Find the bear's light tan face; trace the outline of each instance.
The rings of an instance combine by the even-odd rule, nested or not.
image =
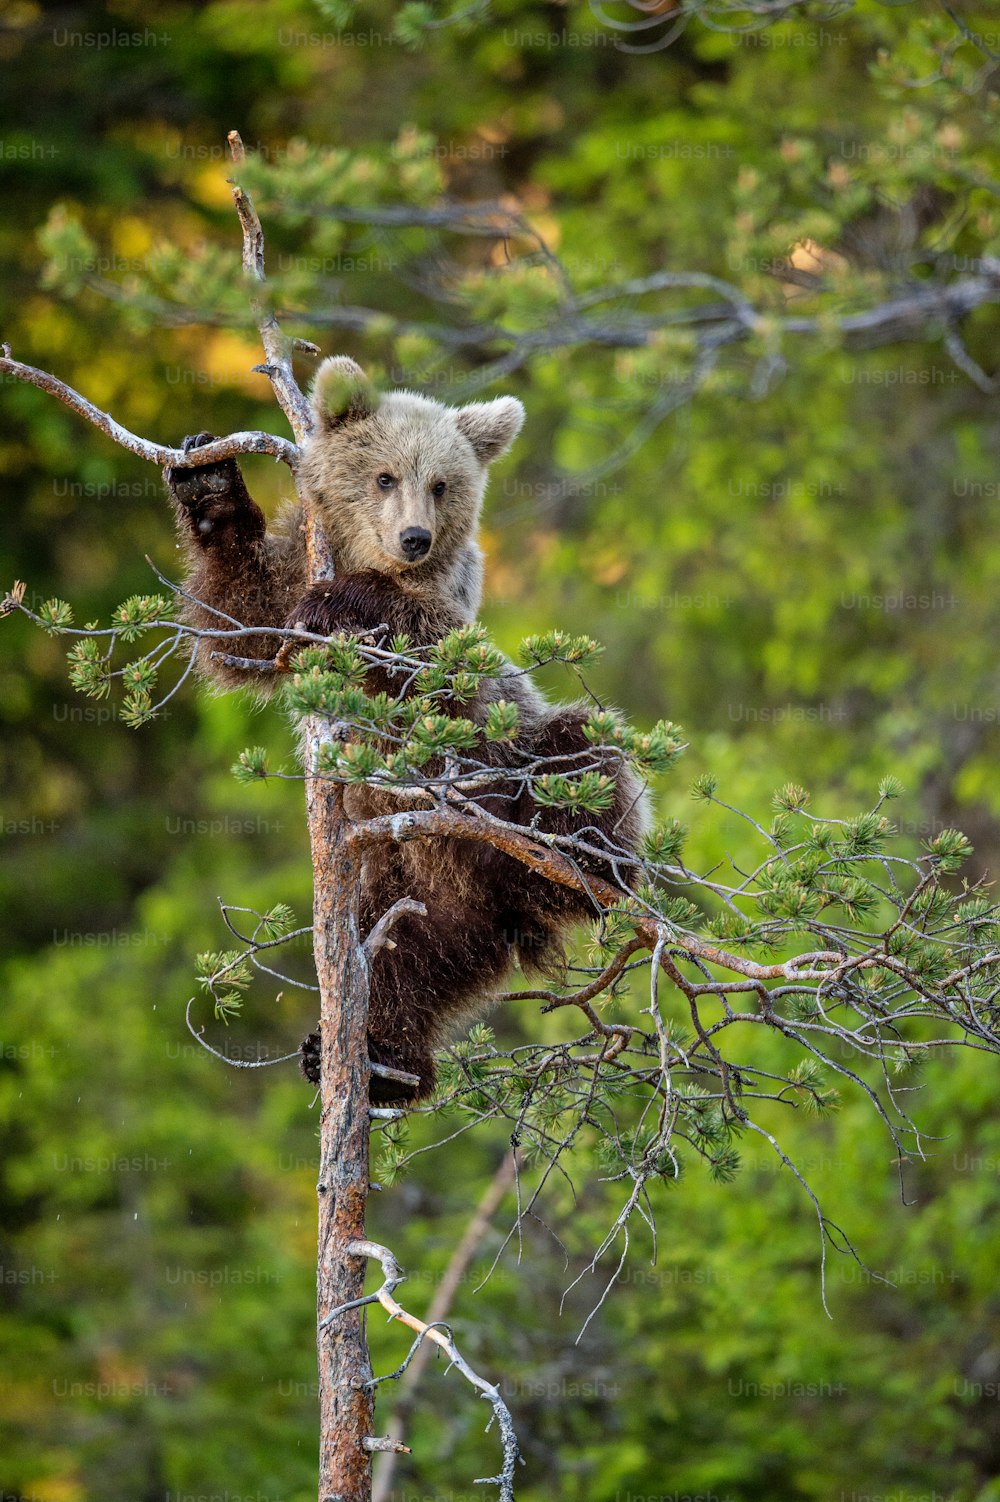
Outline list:
[[[328,524],[366,567],[395,572],[419,567],[437,554],[454,552],[476,531],[486,473],[449,413],[413,398],[387,397],[374,414],[337,428],[318,444],[317,466],[322,476],[321,505]]]
[[[511,398],[454,409],[412,393],[395,392],[376,398],[355,362],[340,358],[326,361],[317,376],[313,398],[318,424],[303,453],[302,479],[321,508],[341,568],[350,571],[369,569],[396,574],[416,573],[431,563],[448,566],[475,535],[489,463],[512,442],[524,415],[520,403]]]

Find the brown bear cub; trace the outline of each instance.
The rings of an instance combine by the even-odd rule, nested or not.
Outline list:
[[[316,425],[304,447],[298,482],[320,513],[335,554],[337,578],[308,587],[300,507],[286,507],[271,533],[233,461],[166,474],[190,564],[188,622],[210,633],[236,624],[262,628],[251,638],[199,642],[199,666],[226,687],[267,684],[209,660],[213,649],[259,659],[274,657],[282,642],[266,629],[297,625],[322,635],[363,633],[381,625],[426,647],[478,615],[483,565],[476,535],[489,464],[508,450],[521,426],[524,408],[512,397],[455,409],[406,391],[378,396],[354,361],[340,357],[323,362],[311,392]],[[433,1052],[458,1025],[484,1014],[501,993],[513,967],[542,972],[558,964],[566,929],[595,915],[584,895],[547,883],[512,858],[473,841],[430,839],[377,847],[364,860],[360,920],[364,933],[402,896],[424,903],[427,917],[404,916],[393,929],[394,948],[381,947],[371,965],[369,1043],[372,1061],[419,1078],[412,1088],[373,1074],[372,1100],[382,1104],[426,1097],[436,1084]],[[521,725],[514,744],[481,742],[474,756],[507,772],[495,790],[476,794],[482,806],[511,821],[553,833],[583,833],[590,846],[608,853],[592,867],[627,878],[644,824],[644,799],[636,778],[614,754],[594,750],[582,732],[589,705],[549,706],[527,677],[508,666],[500,678],[483,682],[475,699],[454,709],[479,724],[497,698],[518,703]],[[601,814],[538,807],[525,780],[510,774],[542,757],[559,758],[544,769],[570,773],[597,766],[615,778],[615,803]],[[354,786],[344,794],[348,814],[358,819],[398,809],[390,792]],[[302,1045],[304,1073],[315,1083],[319,1067],[318,1036],[313,1033]],[[186,451],[208,442],[210,434],[184,440]]]

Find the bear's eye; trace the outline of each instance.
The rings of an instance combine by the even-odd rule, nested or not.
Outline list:
[[[383,472],[378,477],[378,485],[384,489],[392,489],[397,483],[394,477],[387,472]]]
[[[447,484],[444,480],[440,480],[432,486],[431,491],[432,495],[436,498],[440,498],[444,495],[447,488]]]

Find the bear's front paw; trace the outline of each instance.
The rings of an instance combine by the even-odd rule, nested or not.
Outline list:
[[[336,610],[336,581],[314,585],[309,588],[290,613],[286,622],[286,629],[301,630],[327,637],[340,627],[335,624]]]
[[[167,467],[165,478],[170,493],[187,520],[196,539],[206,547],[224,535],[236,534],[246,541],[258,540],[266,530],[265,518],[248,493],[239,467],[234,458],[212,464],[187,468]],[[191,452],[213,441],[215,435],[204,432],[184,438],[181,445],[184,452]]]
[[[413,632],[415,628],[412,611],[405,596],[394,583],[374,570],[344,575],[312,585],[290,614],[286,623],[288,629],[303,629],[325,637],[340,633],[376,640],[387,632]]]

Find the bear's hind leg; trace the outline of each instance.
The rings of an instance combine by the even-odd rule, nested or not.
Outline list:
[[[421,1083],[415,1087],[373,1074],[370,1099],[376,1104],[409,1103],[432,1095],[437,1080],[433,1052],[457,1022],[488,1011],[514,961],[516,948],[523,936],[514,911],[503,899],[512,875],[504,869],[510,860],[489,853],[466,851],[472,870],[464,902],[454,893],[423,893],[427,917],[406,914],[391,929],[394,948],[382,947],[371,962],[368,1039],[370,1059],[393,1069],[416,1075]],[[320,1078],[319,1037],[313,1033],[302,1045],[302,1072],[315,1084]]]
[[[387,1077],[373,1069],[368,1096],[372,1105],[381,1106],[407,1104],[431,1094],[436,1083],[436,1071],[430,1048],[418,1049],[408,1053],[392,1051],[369,1034],[368,1039],[369,1058],[374,1066],[381,1066],[416,1077],[416,1084]],[[300,1065],[303,1076],[311,1083],[318,1086],[321,1080],[321,1034],[318,1030],[308,1035],[300,1045]]]

